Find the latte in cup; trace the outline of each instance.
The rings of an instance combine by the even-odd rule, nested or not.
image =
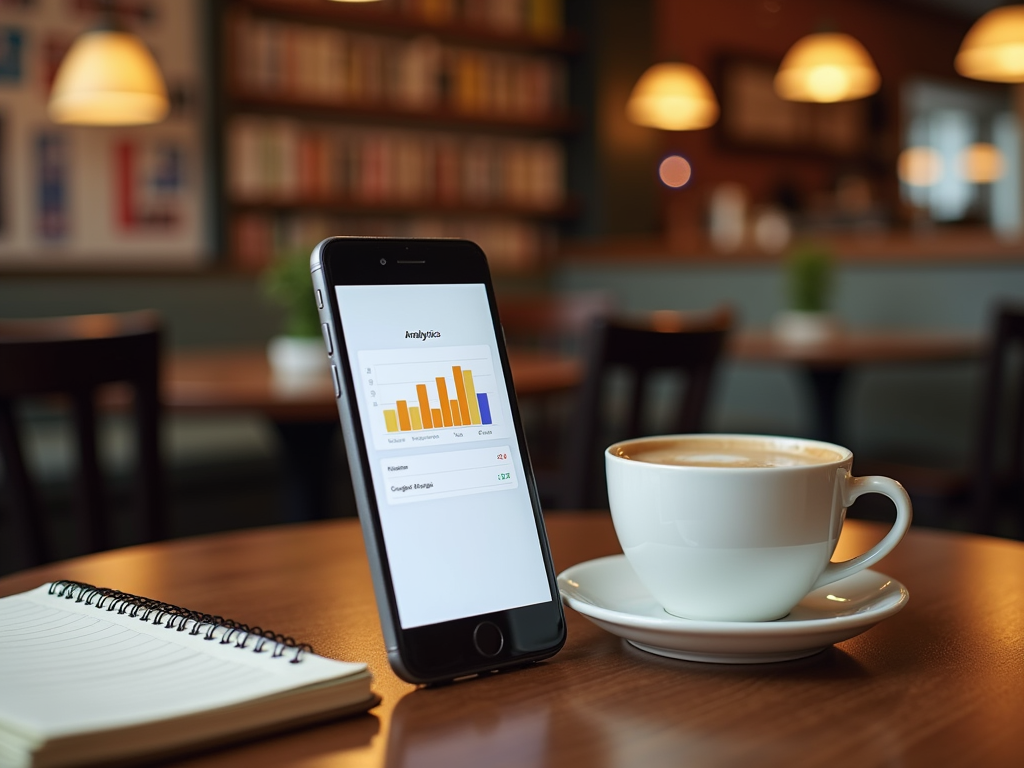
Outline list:
[[[627,459],[651,463],[684,466],[749,468],[766,468],[811,465],[835,462],[842,459],[843,454],[830,448],[809,444],[791,445],[780,445],[772,442],[743,439],[712,439],[696,441],[682,441],[676,437],[623,444],[616,455]]]
[[[625,555],[645,587],[667,612],[684,618],[715,621],[766,621],[784,617],[807,593],[875,564],[899,542],[911,523],[911,502],[901,485],[888,477],[852,477],[853,453],[839,445],[795,438],[734,435],[680,435],[644,438],[615,444],[605,452],[609,500],[616,533]],[[881,541],[862,555],[842,563],[830,562],[841,534],[847,506],[864,493],[881,493],[893,500],[897,512],[895,524]]]

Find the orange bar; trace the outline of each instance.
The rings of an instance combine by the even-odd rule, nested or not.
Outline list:
[[[428,399],[426,385],[424,384],[417,384],[416,387],[419,405],[419,410],[421,417],[423,429],[430,429],[436,425],[432,424],[431,410]],[[438,424],[436,426],[440,427],[442,425]]]
[[[452,410],[448,396],[447,385],[446,381],[444,377],[437,377],[435,379],[440,400],[441,408],[440,410],[442,422],[445,427],[450,427],[454,425],[452,414]]]
[[[396,402],[396,406],[398,413],[399,425],[400,431],[410,431],[412,430],[409,411],[407,403],[405,400],[399,400]]]
[[[442,413],[440,409],[431,409],[432,422],[435,428],[440,428],[442,421]]]
[[[453,373],[458,401],[461,420],[461,425],[471,425],[470,413],[463,374],[460,366],[453,366]]]
[[[461,426],[462,424],[460,414],[458,400],[450,400],[450,408],[453,420],[454,426]]]

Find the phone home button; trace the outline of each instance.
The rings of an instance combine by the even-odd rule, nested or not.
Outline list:
[[[503,647],[504,639],[501,631],[495,624],[485,621],[477,625],[473,633],[473,640],[476,650],[482,655],[486,657],[493,657],[499,654]]]

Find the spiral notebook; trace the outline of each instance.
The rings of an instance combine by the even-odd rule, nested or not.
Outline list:
[[[0,600],[0,768],[86,765],[168,755],[364,711],[379,701],[370,690],[371,677],[365,664],[340,662],[315,655],[309,646],[267,630],[142,597],[64,580]]]

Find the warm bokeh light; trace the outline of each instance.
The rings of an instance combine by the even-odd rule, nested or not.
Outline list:
[[[684,157],[677,155],[671,155],[663,160],[659,167],[659,179],[667,186],[673,188],[680,188],[686,185],[690,180],[692,173],[692,169],[690,164]]]
[[[717,121],[719,114],[719,106],[714,93],[706,78],[695,66],[679,63],[659,63],[646,70],[634,87],[626,106],[627,115],[631,121],[639,125],[669,130],[695,130],[709,127]]]
[[[910,147],[901,152],[898,159],[897,169],[899,178],[902,182],[911,186],[926,187],[934,185],[941,179],[943,172],[943,164],[941,155],[932,147]]]
[[[963,76],[981,80],[1000,82],[1024,82],[1024,5],[1013,5],[993,9],[980,18],[970,29],[962,42],[954,62],[956,70]]]
[[[880,85],[880,76],[871,57],[861,43],[849,35],[841,33],[816,33],[801,38],[787,52],[775,77],[775,89],[780,97],[792,101],[828,103],[858,99],[876,92]]]
[[[960,158],[960,172],[963,178],[973,183],[980,184],[993,183],[1003,176],[1005,165],[1005,161],[1003,155],[995,145],[985,142],[977,142],[965,148]]]
[[[80,35],[63,60],[56,75],[48,107],[49,116],[57,123],[83,125],[122,126],[156,123],[164,119],[169,111],[169,102],[163,78],[151,53],[140,39],[129,33],[110,30],[97,30]]]

